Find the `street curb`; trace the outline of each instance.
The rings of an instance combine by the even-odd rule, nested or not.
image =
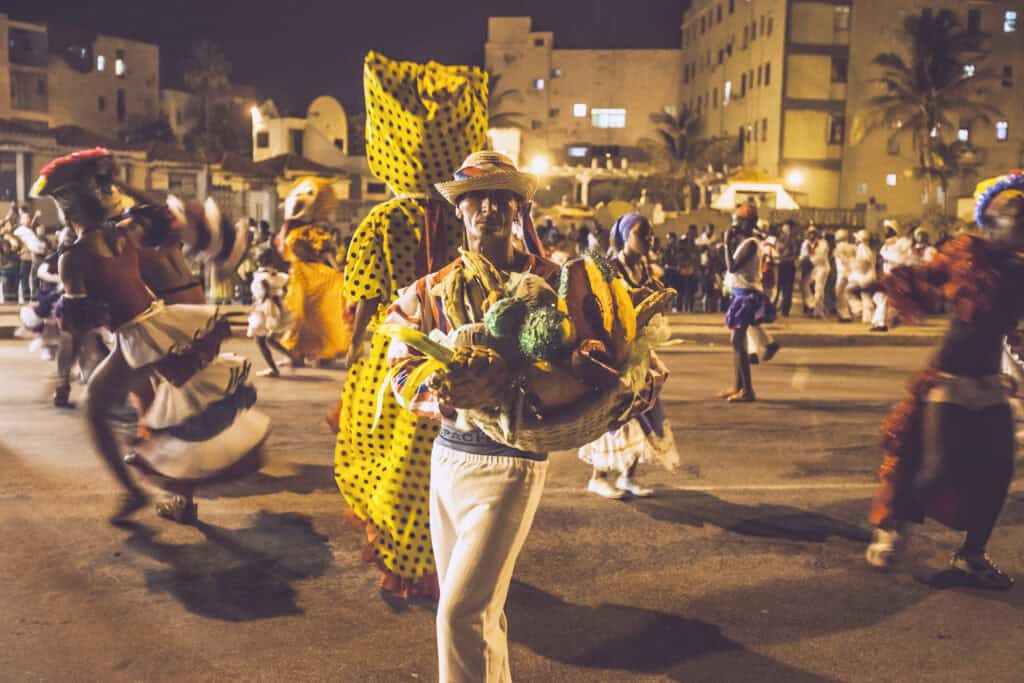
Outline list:
[[[941,340],[941,335],[907,335],[882,333],[841,335],[829,334],[775,332],[769,328],[769,332],[781,346],[791,348],[812,347],[929,347],[938,344]],[[700,332],[674,329],[671,338],[694,344],[730,346],[729,332],[724,329],[720,332]]]
[[[18,329],[18,325],[0,325],[0,340],[14,339],[16,330]],[[237,315],[235,319],[231,319],[230,322],[232,329],[246,329],[248,322],[243,318],[239,320]]]

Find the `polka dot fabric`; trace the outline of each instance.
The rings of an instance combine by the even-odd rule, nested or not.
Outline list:
[[[364,90],[367,109],[366,146],[369,166],[374,175],[384,180],[398,193],[428,193],[435,183],[449,180],[467,155],[484,147],[486,141],[488,88],[486,73],[477,67],[447,66],[432,62],[425,64],[394,61],[371,51],[364,60]]]
[[[367,524],[369,541],[365,556],[383,571],[382,586],[399,594],[436,594],[436,579],[429,532],[429,510],[430,452],[440,425],[417,417],[399,406],[390,392],[386,392],[383,414],[377,429],[371,432],[378,392],[388,368],[385,356],[390,340],[384,335],[372,335],[369,353],[350,368],[344,387],[335,458],[335,481],[354,515]],[[404,198],[391,200],[375,207],[355,232],[348,254],[346,268],[346,297],[350,302],[378,298],[390,304],[400,289],[413,283],[418,276],[414,263],[429,201]],[[446,238],[447,261],[455,259],[463,230],[451,207],[445,206],[440,232]],[[385,305],[377,313],[382,316]]]

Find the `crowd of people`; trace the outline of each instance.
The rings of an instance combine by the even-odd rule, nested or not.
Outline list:
[[[866,558],[874,567],[890,568],[902,552],[909,524],[929,517],[967,533],[951,564],[976,586],[1008,590],[1014,581],[984,553],[1013,478],[1013,423],[999,364],[1024,312],[1019,293],[1024,280],[1024,175],[1014,172],[985,186],[978,199],[977,232],[933,248],[922,230],[907,236],[892,222],[881,245],[866,232],[759,223],[753,204],[738,206],[720,239],[712,225],[658,242],[647,218],[630,212],[610,226],[563,235],[547,223],[536,229],[528,208],[539,182],[502,154],[485,151],[486,75],[474,68],[397,63],[371,52],[365,64],[370,169],[390,184],[396,195],[371,210],[340,255],[328,224],[337,200],[328,182],[299,178],[284,203],[284,224],[277,235],[227,220],[211,202],[165,203],[122,184],[108,150],[85,150],[50,162],[32,188],[34,198],[55,200],[67,225],[51,245],[24,206],[14,211],[3,231],[17,240],[17,281],[38,320],[53,320],[61,376],[53,404],[69,408],[69,373],[76,364],[88,382],[84,413],[95,449],[124,490],[111,522],[124,525],[150,500],[133,471],[164,491],[157,514],[180,523],[197,520],[196,489],[247,475],[263,466],[270,418],[257,409],[249,360],[220,350],[231,329],[223,311],[206,303],[215,284],[237,278],[247,253],[254,262],[245,279],[253,300],[247,331],[274,377],[282,363],[343,363],[348,373],[328,423],[337,433],[334,475],[351,517],[367,534],[362,557],[380,572],[380,589],[401,597],[437,600],[436,634],[440,681],[510,681],[511,673],[504,606],[515,567],[542,497],[551,443],[568,444],[592,470],[585,490],[610,499],[652,495],[637,479],[643,463],[679,464],[674,435],[659,397],[668,373],[655,352],[671,335],[662,311],[723,312],[734,355],[735,382],[720,395],[732,405],[755,401],[751,364],[772,359],[780,347],[762,326],[790,313],[798,291],[805,315],[861,321],[877,331],[936,305],[932,290],[943,290],[953,321],[936,357],[886,420],[881,485],[869,516],[876,533]],[[137,427],[127,449],[111,426],[112,413],[130,408]],[[465,159],[456,170],[422,162],[428,155]],[[205,287],[190,263],[201,262],[213,272]],[[527,441],[530,420],[542,426]]]

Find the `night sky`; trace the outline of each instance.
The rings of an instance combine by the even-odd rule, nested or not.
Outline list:
[[[264,97],[274,98],[280,108],[302,115],[313,97],[326,93],[338,97],[348,109],[362,109],[361,62],[365,53],[372,48],[394,58],[482,64],[488,16],[533,16],[534,30],[555,31],[555,48],[678,48],[681,17],[690,0],[415,0],[401,2],[384,0],[299,0],[293,3],[261,0],[0,0],[0,11],[17,20],[61,23],[160,44],[163,87],[182,87],[181,62],[191,40],[204,37],[222,44],[233,67],[233,81],[254,85]]]

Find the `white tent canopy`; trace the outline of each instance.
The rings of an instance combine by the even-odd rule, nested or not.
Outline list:
[[[711,204],[712,208],[730,212],[745,201],[748,196],[760,197],[762,205],[781,210],[796,210],[800,208],[798,204],[782,185],[777,183],[753,182],[730,182],[716,199]],[[764,195],[772,195],[765,198]]]

